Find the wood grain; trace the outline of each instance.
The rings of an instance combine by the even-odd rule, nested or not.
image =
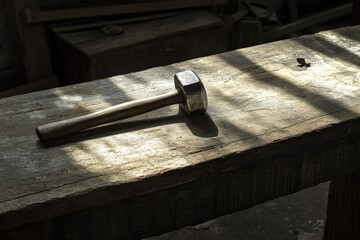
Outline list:
[[[360,132],[360,85],[359,81],[360,73],[360,27],[357,26],[249,48],[92,82],[8,98],[0,99],[0,134],[0,192],[0,229],[4,231],[28,223],[53,218],[53,231],[64,240],[73,237],[85,239],[120,236],[138,238],[197,223],[312,186],[335,177],[359,170]],[[183,116],[175,106],[159,110],[128,120],[88,131],[46,146],[39,143],[33,129],[38,125],[88,113],[123,102],[163,93],[173,88],[172,76],[179,71],[193,69],[203,81],[208,94],[209,105],[208,114],[189,119]],[[297,66],[296,57],[305,58],[312,66],[304,69]]]
[[[360,176],[358,172],[338,177],[333,180],[330,185],[328,206],[326,227],[324,236],[324,240],[331,240],[342,239],[355,240],[360,238],[360,231],[359,227],[360,223],[360,207],[359,203],[360,199]]]

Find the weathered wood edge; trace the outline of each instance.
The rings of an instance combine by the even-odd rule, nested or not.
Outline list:
[[[173,188],[146,194],[129,199],[114,202],[110,204],[73,213],[67,216],[55,218],[52,223],[54,235],[58,239],[139,239],[197,223],[238,210],[244,209],[265,201],[269,197],[273,198],[296,191],[300,188],[311,186],[335,174],[344,174],[351,166],[342,170],[341,159],[349,159],[349,153],[355,163],[359,150],[359,134],[343,141],[320,145],[306,153],[298,154],[295,158],[289,155],[280,156],[268,161],[259,162],[258,171],[254,171],[251,165],[256,163],[245,165],[241,171],[230,171],[219,174],[212,172],[197,180]],[[246,157],[251,158],[256,151],[247,153]],[[324,129],[322,133],[327,137],[330,133]],[[299,162],[302,164],[301,171],[297,171]],[[302,186],[297,183],[304,181],[304,176],[307,180]],[[264,149],[264,159],[269,151]],[[217,169],[213,164],[212,170]],[[341,128],[342,131],[350,130]],[[296,145],[296,141],[291,142]]]
[[[233,183],[227,186],[223,180],[215,179],[230,179],[236,176],[246,176],[243,181],[249,183],[255,180],[260,181],[278,179],[269,186],[264,186],[264,189],[251,189],[252,199],[245,202],[239,199],[233,202],[234,206],[208,216],[188,220],[176,226],[177,228],[207,220],[225,214],[244,209],[271,199],[298,191],[331,179],[335,177],[358,171],[360,167],[357,157],[360,153],[360,119],[355,119],[291,138],[242,152],[233,154],[225,159],[219,158],[199,164],[174,171],[165,172],[161,175],[118,186],[111,186],[86,192],[81,195],[72,196],[62,199],[57,199],[40,204],[31,205],[17,211],[11,211],[0,215],[0,231],[8,230],[18,226],[50,218],[67,215],[73,212],[109,204],[115,201],[131,201],[127,198],[139,199],[146,198],[150,194],[159,194],[165,197],[164,193],[169,192],[176,193],[175,189],[179,188],[191,192],[203,191],[202,183],[214,181],[218,184],[224,184],[225,188],[232,186],[227,193],[231,195],[235,194],[234,199],[241,197],[246,186],[238,186]],[[152,185],[164,189],[152,193]],[[221,188],[220,192],[214,191],[211,196],[221,195]],[[275,188],[279,192],[265,192]],[[205,212],[211,213],[211,208]],[[196,198],[201,199],[201,194]],[[284,178],[280,182],[279,178]],[[256,187],[257,183],[251,187]]]

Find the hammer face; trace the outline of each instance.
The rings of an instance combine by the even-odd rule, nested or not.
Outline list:
[[[200,113],[206,112],[208,102],[207,101],[207,96],[205,88],[203,84],[200,79],[195,72],[189,70],[178,73],[174,76],[175,82],[175,86],[182,95],[184,100],[183,104],[179,104],[185,113],[188,116]]]

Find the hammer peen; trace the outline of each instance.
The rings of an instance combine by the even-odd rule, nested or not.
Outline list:
[[[136,100],[113,106],[103,110],[89,114],[69,119],[42,125],[36,128],[36,133],[41,141],[46,141],[69,135],[80,131],[86,129],[119,120],[131,117],[170,105],[176,104],[180,104],[180,106],[187,116],[206,112],[207,106],[207,97],[205,87],[195,72],[189,70],[187,71],[179,72],[174,76],[175,88],[173,91],[158,96],[152,97],[146,99]]]

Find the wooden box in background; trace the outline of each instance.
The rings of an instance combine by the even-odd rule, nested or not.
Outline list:
[[[103,32],[101,27],[89,29],[89,25],[83,24],[88,29],[82,30],[73,25],[67,28],[68,32],[64,31],[64,26],[55,26],[51,27],[52,32],[55,33],[54,58],[54,63],[57,74],[63,84],[70,84],[98,79],[145,69],[152,67],[169,64],[185,60],[217,53],[222,52],[226,49],[224,36],[222,32],[222,21],[208,12],[203,10],[193,10],[163,17],[147,21],[136,22],[131,24],[119,25],[123,30],[122,34],[112,35],[108,35]],[[101,26],[98,23],[93,26]]]

